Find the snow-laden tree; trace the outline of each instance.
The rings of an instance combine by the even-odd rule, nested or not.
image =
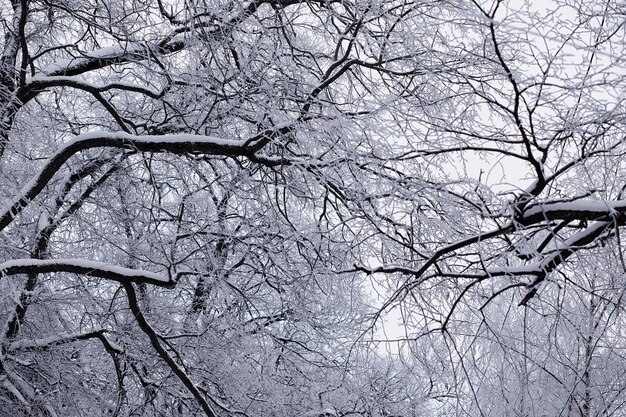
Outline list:
[[[423,176],[406,178],[406,188],[413,187],[412,199],[383,207],[377,221],[383,234],[381,256],[356,267],[367,274],[383,273],[391,294],[386,307],[402,314],[409,351],[422,343],[429,345],[428,356],[443,356],[448,370],[436,373],[439,385],[453,385],[449,414],[470,415],[570,416],[619,415],[624,414],[623,351],[621,328],[625,266],[621,233],[626,220],[624,149],[626,75],[624,63],[626,8],[622,1],[567,1],[540,2],[510,1],[475,1],[446,21],[432,55],[457,58],[461,64],[455,67],[448,65],[420,80],[412,106],[397,108],[394,117],[404,123],[405,166],[413,164],[423,167]],[[442,336],[435,344],[428,340],[434,331]]]
[[[0,410],[9,415],[405,416],[430,415],[600,415],[620,412],[624,396],[620,320],[623,266],[620,227],[626,222],[622,157],[624,138],[624,4],[614,1],[443,1],[5,0],[0,3],[4,37],[0,59],[0,190],[4,198],[0,214],[0,342]],[[404,339],[386,355],[378,324],[402,312]],[[611,362],[610,373],[595,370]]]
[[[378,349],[355,342],[371,324],[373,306],[367,277],[350,268],[367,260],[380,242],[378,232],[361,206],[395,195],[398,178],[388,160],[398,158],[384,126],[392,121],[394,107],[412,98],[413,78],[439,68],[440,63],[421,61],[432,50],[427,38],[432,18],[454,5],[361,2],[237,1],[19,1],[1,2],[4,39],[0,68],[2,126],[0,133],[0,189],[4,196],[0,224],[3,241],[0,266],[1,305],[0,408],[10,415],[228,415],[273,416],[406,413],[423,397],[420,385],[403,389],[401,380]],[[390,369],[367,377],[372,360]],[[424,44],[404,43],[422,31]]]

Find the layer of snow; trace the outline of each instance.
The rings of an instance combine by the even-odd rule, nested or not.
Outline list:
[[[138,280],[165,283],[170,283],[171,279],[167,276],[143,270],[132,269],[90,260],[69,258],[67,259],[48,259],[44,260],[34,259],[18,259],[5,262],[0,265],[0,274],[12,274],[23,273],[24,270],[31,270],[35,273],[37,269],[44,271],[72,272],[74,270],[78,270],[82,273],[100,276],[110,274],[113,279],[128,279],[128,281],[134,281]]]
[[[26,350],[36,349],[61,344],[80,339],[82,336],[99,331],[100,330],[94,330],[87,333],[78,333],[54,335],[43,338],[28,340],[22,340],[10,343],[9,346],[9,351]]]
[[[109,84],[98,84],[87,82],[84,80],[79,79],[75,76],[57,76],[35,75],[28,80],[27,85],[29,84],[46,83],[58,85],[64,84],[73,85],[80,85],[88,88],[92,88],[101,91],[112,89],[124,89],[134,91],[143,91],[154,96],[159,95],[159,92],[150,89],[146,87],[131,83],[122,81],[116,81]]]
[[[626,200],[607,201],[603,200],[577,200],[579,201],[561,202],[538,204],[525,211],[523,217],[528,218],[542,213],[561,212],[570,212],[573,214],[579,213],[600,214],[610,214],[613,212],[626,210]]]
[[[244,142],[240,140],[233,140],[210,136],[191,134],[144,135],[135,135],[122,132],[96,132],[83,133],[77,136],[63,147],[67,148],[80,142],[98,139],[119,139],[134,143],[157,144],[161,143],[166,144],[186,143],[209,144],[213,144],[217,146],[238,147],[243,147]]]
[[[40,73],[47,75],[62,73],[84,65],[94,60],[107,59],[113,59],[125,55],[146,52],[146,48],[144,44],[138,44],[128,43],[124,45],[116,45],[109,47],[105,47],[85,54],[84,56],[66,59],[61,59],[41,69]]]

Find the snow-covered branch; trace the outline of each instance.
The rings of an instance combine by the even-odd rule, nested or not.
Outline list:
[[[5,262],[0,265],[0,276],[6,276],[19,274],[42,273],[57,273],[62,272],[73,273],[116,281],[123,283],[133,282],[156,285],[163,287],[171,287],[175,285],[176,281],[167,276],[143,270],[131,269],[95,261],[80,259],[49,259],[45,260],[33,259],[18,259]]]
[[[545,221],[558,220],[604,220],[616,215],[626,212],[626,200],[617,200],[613,201],[599,200],[579,200],[579,201],[539,203],[528,207],[516,221],[522,225],[531,225]]]
[[[130,42],[100,49],[87,53],[80,57],[64,59],[59,60],[41,69],[38,75],[49,76],[70,76],[82,74],[86,72],[103,68],[115,64],[133,61],[139,61],[147,59],[151,56],[152,51],[162,54],[175,52],[183,49],[185,45],[184,41],[182,37],[172,37],[171,41],[160,44],[156,44],[136,43]]]
[[[299,3],[295,0],[253,0],[255,1],[243,2],[237,12],[225,17],[220,15],[221,22],[217,22],[200,18],[190,22],[186,22],[186,25],[175,29],[162,37],[160,41],[144,42],[125,42],[115,45],[94,50],[77,57],[58,60],[41,69],[37,75],[50,76],[73,76],[100,69],[113,65],[147,60],[160,55],[167,55],[183,50],[188,45],[190,36],[196,31],[202,30],[204,36],[223,33],[224,27],[240,22],[255,13],[262,4],[269,4],[279,7],[283,7]]]
[[[123,132],[94,132],[82,134],[66,144],[50,158],[40,171],[22,189],[14,199],[0,210],[0,230],[4,229],[42,190],[64,163],[74,155],[85,150],[104,147],[133,150],[144,152],[167,152],[175,154],[188,154],[192,153],[231,156],[245,156],[256,161],[255,153],[263,147],[274,133],[281,131],[286,126],[279,126],[260,133],[245,141],[230,140],[208,136],[188,134],[168,135],[134,135]]]
[[[33,93],[44,89],[54,87],[70,87],[90,92],[103,92],[113,90],[121,90],[143,94],[157,100],[162,97],[165,91],[155,91],[143,86],[135,84],[122,82],[114,82],[101,85],[87,82],[72,76],[45,76],[37,75],[29,80],[21,91],[20,97],[22,102],[26,102],[36,95]]]
[[[24,351],[35,351],[47,349],[51,347],[69,343],[80,340],[84,340],[96,338],[101,339],[104,337],[105,330],[95,330],[88,332],[83,332],[59,334],[43,338],[28,340],[21,340],[10,343],[7,349],[8,352]],[[107,339],[105,345],[107,349],[114,350],[118,353],[122,353],[122,349]]]

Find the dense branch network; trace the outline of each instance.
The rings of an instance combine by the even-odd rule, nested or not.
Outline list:
[[[261,416],[566,415],[619,414],[625,389],[594,372],[598,356],[610,362],[621,348],[612,326],[620,325],[624,262],[620,232],[626,221],[623,96],[624,7],[613,2],[554,1],[543,7],[500,1],[298,1],[294,0],[208,1],[11,0],[0,4],[3,33],[0,60],[0,230],[0,407],[16,415],[154,415]],[[399,314],[403,336],[393,342],[380,336],[382,326]],[[112,391],[104,381],[117,381]]]

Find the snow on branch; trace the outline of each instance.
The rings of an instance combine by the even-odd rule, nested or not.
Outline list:
[[[526,225],[534,224],[549,220],[608,220],[608,218],[617,214],[626,212],[626,200],[607,201],[603,200],[591,201],[588,200],[584,201],[579,201],[542,203],[531,206],[523,212],[519,219],[516,219],[519,224]]]
[[[536,275],[542,278],[547,274],[555,270],[558,266],[564,262],[574,253],[592,243],[604,233],[612,228],[613,224],[610,222],[597,222],[574,234],[563,242],[559,244],[560,248],[556,251],[540,261],[521,266],[512,266],[493,268],[487,269],[487,275],[492,276],[508,275],[512,276],[515,275],[519,276],[524,275]]]
[[[162,287],[173,287],[177,281],[167,276],[143,270],[131,269],[95,261],[80,259],[49,259],[45,260],[33,259],[18,259],[5,262],[0,265],[0,276],[6,276],[19,274],[42,273],[52,273],[65,272],[85,275],[126,283],[130,282],[150,284]]]
[[[77,341],[97,338],[104,342],[107,349],[119,353],[123,352],[122,348],[113,343],[109,339],[103,340],[106,338],[105,334],[106,330],[101,329],[88,332],[82,332],[58,334],[43,338],[28,340],[21,340],[13,342],[8,345],[8,352],[27,351],[35,351],[48,349],[52,347]]]
[[[31,78],[20,91],[20,100],[24,103],[35,97],[37,92],[48,88],[61,86],[64,87],[70,87],[94,93],[98,93],[113,90],[123,90],[143,94],[155,99],[159,99],[165,94],[165,90],[157,91],[135,84],[124,82],[114,82],[101,85],[84,81],[71,76],[44,76],[38,75]]]
[[[163,55],[176,52],[181,50],[186,46],[184,37],[179,34],[173,34],[169,36],[166,36],[162,42],[150,44],[143,42],[127,42],[85,53],[83,56],[58,60],[41,69],[38,75],[51,76],[69,76],[82,74],[86,72],[103,68],[111,65],[134,61],[139,61],[146,60],[154,54]]]
[[[94,148],[101,148],[105,147],[132,150],[143,152],[167,152],[175,154],[188,154],[192,153],[231,156],[245,156],[252,160],[259,160],[254,154],[265,145],[273,135],[289,127],[280,125],[262,132],[244,141],[230,140],[208,136],[188,134],[156,135],[134,135],[123,132],[93,132],[82,134],[66,144],[51,157],[43,167],[23,188],[13,200],[0,209],[0,231],[10,224],[13,220],[42,190],[64,163],[77,153]]]
[[[84,53],[80,56],[58,60],[41,69],[37,75],[50,76],[70,76],[82,74],[90,71],[104,68],[112,65],[152,59],[156,56],[162,56],[178,52],[186,48],[189,43],[189,38],[192,33],[200,28],[204,28],[202,35],[206,36],[212,33],[219,34],[223,33],[224,28],[243,20],[255,13],[262,4],[270,4],[280,8],[295,4],[300,4],[301,0],[253,0],[242,4],[236,13],[221,17],[221,23],[199,19],[195,19],[191,22],[185,22],[185,26],[176,28],[156,42],[135,42],[127,41],[111,46]]]
[[[412,280],[401,287],[393,296],[386,306],[396,299],[407,289],[436,276],[457,278],[474,279],[474,284],[490,278],[502,276],[526,276],[535,278],[527,284],[515,283],[514,287],[523,285],[529,290],[519,305],[524,305],[536,294],[538,286],[556,269],[575,253],[588,247],[599,239],[612,235],[617,227],[623,226],[626,222],[626,200],[606,201],[576,201],[535,204],[521,213],[518,217],[497,229],[461,240],[443,247],[438,250],[418,268],[412,268],[399,265],[388,265],[371,268],[355,265],[353,271],[363,272],[367,274],[382,273],[400,273],[414,276]],[[459,249],[504,235],[516,230],[518,225],[529,226],[557,220],[575,220],[594,222],[558,244],[558,249],[547,254],[538,261],[522,265],[483,268],[482,273],[448,272],[438,269],[434,274],[425,276],[426,271],[437,264],[442,257]]]

